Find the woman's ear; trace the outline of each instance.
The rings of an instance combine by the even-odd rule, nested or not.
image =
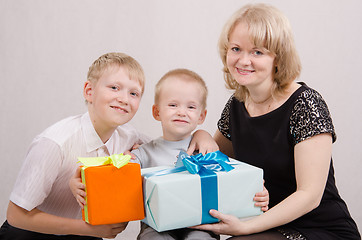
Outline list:
[[[83,94],[85,99],[88,103],[92,103],[92,99],[93,87],[92,83],[90,81],[86,81],[84,85]]]
[[[159,112],[158,105],[154,104],[152,107],[152,112],[154,119],[160,121],[160,117]]]

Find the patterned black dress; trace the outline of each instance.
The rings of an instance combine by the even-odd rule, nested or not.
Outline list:
[[[336,137],[331,117],[327,105],[320,94],[303,83],[299,83],[303,85],[294,92],[284,104],[274,111],[258,117],[250,117],[243,102],[238,101],[233,95],[228,101],[218,122],[218,128],[221,133],[232,142],[235,158],[239,160],[264,169],[265,185],[270,195],[270,208],[276,205],[296,190],[296,181],[294,165],[294,146],[304,140],[322,133],[331,133],[334,142]],[[331,160],[327,182],[320,205],[315,209],[307,214],[282,227],[298,231],[309,240],[320,239],[326,240],[331,239],[361,239],[356,224],[351,217],[345,203],[340,197],[335,184],[333,164]]]

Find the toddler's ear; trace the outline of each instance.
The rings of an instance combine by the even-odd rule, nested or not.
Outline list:
[[[88,103],[92,103],[92,93],[93,87],[91,82],[90,81],[86,81],[84,85],[84,87],[83,94],[85,99]]]
[[[159,110],[157,105],[153,105],[152,108],[152,113],[155,120],[161,121],[159,114]]]
[[[203,123],[205,119],[207,114],[207,110],[206,109],[202,111],[200,115],[198,123],[199,125]]]

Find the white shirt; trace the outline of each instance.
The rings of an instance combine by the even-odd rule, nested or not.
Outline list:
[[[77,157],[91,157],[106,156],[123,152],[130,149],[136,143],[143,143],[148,142],[148,138],[136,131],[137,130],[128,123],[118,127],[109,140],[104,145],[96,132],[92,124],[88,113],[85,114],[66,118],[56,123],[48,128],[34,139],[31,145],[17,179],[13,190],[10,196],[10,200],[17,205],[29,211],[36,208],[47,213],[63,217],[72,218],[81,218],[81,210],[68,185],[69,180],[79,165]]]

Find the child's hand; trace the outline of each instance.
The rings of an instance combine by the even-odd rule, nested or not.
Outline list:
[[[132,146],[132,147],[131,151],[139,148],[140,146],[140,144],[136,143]]]
[[[131,151],[139,148],[140,146],[141,145],[136,143],[131,147],[133,148],[124,152],[125,155],[130,155],[132,160],[135,160],[136,158],[136,156],[132,153],[131,152]]]
[[[78,167],[75,173],[69,181],[69,186],[73,194],[81,208],[83,209],[85,204],[86,204],[85,198],[86,194],[85,189],[85,185],[82,183],[81,178],[81,167]]]
[[[132,153],[130,151],[126,151],[125,150],[124,155],[130,155],[132,160],[135,160],[136,158],[136,156]]]
[[[269,198],[269,194],[267,189],[265,187],[263,182],[263,191],[255,194],[255,196],[253,200],[255,201],[255,206],[260,207],[261,207],[261,210],[264,211],[264,212],[268,210]]]
[[[128,222],[118,223],[114,224],[102,225],[91,225],[85,222],[83,222],[84,224],[88,229],[87,233],[92,236],[103,238],[114,238],[120,233],[126,229]]]

